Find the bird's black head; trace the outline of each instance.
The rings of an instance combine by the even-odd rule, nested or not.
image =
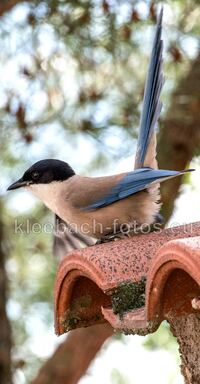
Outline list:
[[[62,181],[66,180],[75,174],[72,168],[66,162],[54,159],[46,159],[37,162],[30,167],[24,174],[21,178],[7,188],[11,190],[15,189],[32,184],[46,184],[50,183],[54,181]]]

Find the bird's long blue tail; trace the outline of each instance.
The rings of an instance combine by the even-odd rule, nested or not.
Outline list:
[[[143,166],[155,168],[157,164],[155,159],[156,157],[156,138],[155,129],[157,121],[161,111],[162,105],[160,100],[160,96],[163,84],[162,63],[163,42],[161,38],[162,28],[162,24],[163,8],[162,8],[158,18],[156,30],[150,62],[147,76],[146,81],[140,125],[139,135],[136,155],[135,164],[135,169],[143,167]]]

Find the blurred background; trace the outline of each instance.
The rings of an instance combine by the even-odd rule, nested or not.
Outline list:
[[[0,3],[0,158],[0,384],[19,384],[30,383],[34,379],[36,384],[61,383],[54,375],[53,381],[41,380],[40,367],[54,355],[51,361],[51,367],[63,358],[59,353],[58,345],[64,345],[66,336],[58,338],[54,335],[53,318],[53,289],[57,263],[52,254],[52,234],[41,231],[34,233],[31,229],[34,223],[42,224],[53,221],[52,215],[35,199],[26,192],[5,193],[7,186],[19,177],[35,161],[45,158],[58,158],[69,162],[77,173],[92,175],[109,174],[132,169],[140,116],[144,85],[158,10],[164,4],[164,68],[165,84],[162,94],[163,108],[160,120],[158,136],[158,156],[160,168],[181,170],[189,166],[199,169],[200,141],[200,56],[199,52],[200,10],[199,0],[172,0],[160,2],[119,0],[79,0],[75,1],[57,0],[5,0]],[[179,369],[179,356],[176,341],[171,334],[168,325],[164,323],[156,333],[147,337],[131,336],[115,336],[106,342],[84,377],[80,379],[81,384],[101,383],[108,384],[158,384],[179,384],[183,382]],[[164,183],[162,191],[163,206],[162,210],[167,226],[182,224],[200,219],[200,179],[198,170],[186,178],[177,178]],[[64,360],[65,371],[69,368]],[[16,223],[21,225],[17,231]]]

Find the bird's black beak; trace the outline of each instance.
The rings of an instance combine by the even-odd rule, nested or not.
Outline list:
[[[28,185],[32,183],[30,182],[22,180],[24,179],[22,178],[18,180],[12,184],[7,188],[7,191],[14,190]]]

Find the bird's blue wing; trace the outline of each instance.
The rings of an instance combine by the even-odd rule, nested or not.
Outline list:
[[[135,164],[135,168],[140,168],[144,166],[144,162],[148,149],[151,137],[154,132],[157,121],[162,107],[160,100],[160,95],[162,88],[163,83],[162,66],[162,59],[163,43],[161,39],[162,27],[162,21],[163,9],[161,9],[160,16],[159,14],[157,25],[153,46],[149,68],[146,80],[143,104],[140,122],[140,127],[137,148]],[[149,163],[148,166],[152,166]]]
[[[83,208],[85,210],[92,210],[104,207],[130,196],[142,190],[144,190],[151,186],[152,183],[161,182],[168,178],[171,178],[179,175],[187,171],[180,172],[168,170],[154,170],[150,168],[142,168],[128,173],[115,185],[113,187],[106,195],[94,202],[88,206]]]

